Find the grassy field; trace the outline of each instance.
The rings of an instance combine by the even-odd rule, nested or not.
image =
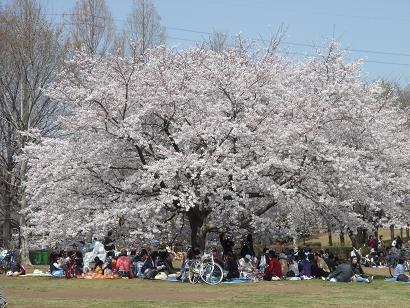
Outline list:
[[[372,269],[369,273],[378,275],[372,284],[346,283],[332,283],[319,280],[305,281],[291,281],[263,282],[233,285],[223,284],[216,286],[182,284],[157,281],[135,280],[73,280],[31,277],[10,278],[0,277],[0,284],[4,289],[9,302],[9,307],[152,307],[263,307],[353,307],[410,307],[410,284],[394,283],[387,283],[382,280],[388,272]]]

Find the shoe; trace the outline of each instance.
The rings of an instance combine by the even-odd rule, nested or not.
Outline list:
[[[368,283],[372,283],[373,281],[373,276],[369,276],[368,279]]]
[[[322,276],[321,279],[324,281],[326,281],[326,278]]]

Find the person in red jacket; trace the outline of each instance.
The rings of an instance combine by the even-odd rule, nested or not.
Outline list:
[[[132,264],[131,260],[128,256],[127,251],[126,249],[122,249],[120,255],[118,258],[116,264],[116,268],[118,272],[119,276],[124,277],[132,278]]]
[[[279,280],[283,275],[281,265],[276,255],[275,251],[271,250],[270,252],[269,250],[269,262],[265,272],[264,280]]]

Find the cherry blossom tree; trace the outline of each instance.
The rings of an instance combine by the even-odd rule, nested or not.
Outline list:
[[[405,117],[397,108],[392,97],[386,94],[381,83],[365,83],[360,77],[360,62],[346,63],[333,42],[327,51],[297,63],[242,43],[218,52],[203,49],[173,50],[158,48],[149,51],[144,62],[136,55],[129,57],[110,55],[98,60],[80,52],[73,58],[47,93],[52,99],[70,105],[71,113],[60,119],[65,132],[64,138],[42,138],[26,152],[31,159],[27,189],[31,192],[27,214],[30,220],[32,234],[50,243],[84,236],[88,233],[102,235],[110,229],[124,228],[131,235],[143,238],[158,237],[169,239],[189,228],[191,245],[204,248],[208,232],[226,230],[237,233],[250,231],[258,235],[266,234],[295,235],[303,213],[325,226],[346,226],[353,229],[370,225],[369,215],[381,211],[389,218],[402,220],[407,215],[403,194],[409,186],[409,138],[404,129]]]

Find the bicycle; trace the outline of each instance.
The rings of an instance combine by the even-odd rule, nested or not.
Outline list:
[[[407,249],[402,249],[396,252],[392,252],[392,251],[386,255],[386,262],[389,269],[389,272],[392,278],[394,275],[395,269],[398,263],[399,259],[404,259],[405,261],[404,265],[405,269],[405,271],[410,272],[410,250],[409,248]]]
[[[202,257],[192,261],[189,267],[189,274],[188,276],[190,283],[195,284],[201,280],[207,284],[214,285],[221,283],[224,275],[222,267],[217,263],[215,261],[212,252],[208,253],[204,253]]]

